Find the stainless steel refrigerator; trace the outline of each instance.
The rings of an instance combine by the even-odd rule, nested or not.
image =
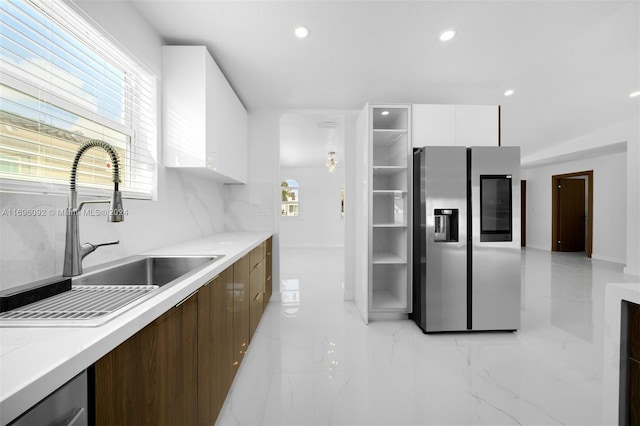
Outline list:
[[[520,328],[520,147],[425,147],[414,150],[413,239],[413,307],[411,317],[424,332],[441,332],[495,330],[515,330]]]

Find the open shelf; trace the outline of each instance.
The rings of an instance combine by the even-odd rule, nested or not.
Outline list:
[[[408,197],[406,191],[374,190],[373,193],[372,218],[372,226],[387,225],[406,226],[407,222],[407,217]]]
[[[406,226],[399,226],[382,226],[373,228],[373,236],[372,249],[373,257],[376,258],[378,254],[386,258],[389,257],[394,257],[406,260],[408,251],[407,242],[407,230]]]
[[[407,286],[397,284],[406,282],[407,278],[407,266],[404,264],[373,264],[373,282],[371,294],[371,307],[373,311],[390,311],[406,309],[408,306],[407,291]]]
[[[406,172],[407,168],[406,166],[373,166],[372,168],[374,175],[394,175],[399,173]]]
[[[411,110],[409,106],[377,105],[371,107],[367,131],[369,136],[368,142],[371,155],[370,171],[372,178],[369,190],[370,209],[369,228],[371,254],[370,265],[371,275],[368,280],[369,302],[368,308],[370,312],[389,313],[408,313],[411,302],[409,284],[410,273],[409,262],[411,249],[409,239],[410,212],[411,164],[412,151],[411,147],[410,116]]]
[[[409,156],[407,146],[407,136],[404,131],[399,138],[389,143],[374,143],[372,155],[374,167],[381,166],[387,166],[406,167],[407,165]],[[379,133],[374,133],[374,139],[378,134]]]
[[[408,131],[405,129],[399,130],[391,129],[393,130],[385,129],[373,129],[373,136],[372,145],[376,148],[388,148],[393,146],[398,143],[406,142],[406,139],[408,135]]]
[[[405,107],[384,107],[374,107],[372,110],[372,129],[377,130],[408,130],[408,125],[409,109]]]
[[[373,253],[373,264],[406,264],[407,262],[406,258],[401,257],[393,253],[387,252],[381,252],[377,253]]]

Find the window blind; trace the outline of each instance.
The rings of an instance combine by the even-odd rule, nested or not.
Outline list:
[[[61,0],[1,0],[0,5],[1,21],[0,36],[0,189],[33,192],[67,192],[70,168],[78,147],[88,140],[99,139],[111,144],[119,154],[122,180],[120,187],[126,197],[151,198],[154,189],[157,158],[156,80],[120,47],[110,40],[86,19]],[[92,148],[82,157],[77,176],[79,193],[87,194],[103,193],[112,190],[110,157],[100,149]]]

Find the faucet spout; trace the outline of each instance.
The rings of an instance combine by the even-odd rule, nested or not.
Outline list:
[[[86,243],[80,245],[79,234],[79,213],[84,205],[90,203],[109,203],[110,207],[107,219],[111,222],[120,222],[124,220],[124,215],[121,194],[118,187],[120,182],[119,171],[119,158],[114,148],[106,142],[99,140],[90,140],[79,148],[74,159],[70,176],[70,187],[67,212],[66,213],[66,230],[65,255],[63,269],[63,276],[68,277],[82,274],[82,259],[102,245],[118,244],[119,241],[109,243],[97,244]],[[78,164],[83,154],[92,147],[100,147],[108,153],[112,162],[114,190],[110,199],[84,201],[78,205],[76,187],[76,179]]]

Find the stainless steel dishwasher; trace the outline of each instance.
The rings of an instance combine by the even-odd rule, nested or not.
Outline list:
[[[88,387],[87,374],[86,370],[81,373],[59,388],[10,424],[10,426],[34,425],[51,426],[88,426]]]

